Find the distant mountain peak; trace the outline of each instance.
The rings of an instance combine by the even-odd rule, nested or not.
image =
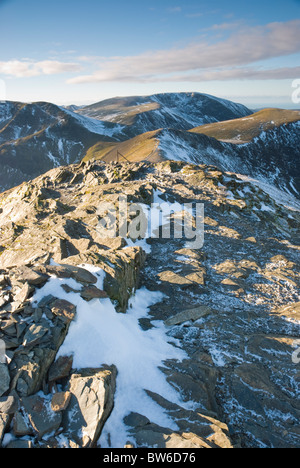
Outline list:
[[[97,119],[126,125],[131,127],[128,131],[132,137],[142,133],[159,129],[160,128],[170,128],[188,130],[196,126],[219,121],[228,120],[251,115],[252,111],[241,104],[237,104],[230,101],[205,94],[188,92],[180,93],[163,93],[146,96],[142,96],[120,97],[102,101],[82,108],[76,111],[79,114]]]
[[[0,102],[0,190],[4,190],[41,174],[54,167],[96,158],[115,162],[121,155],[130,161],[158,161],[169,159],[216,165],[221,169],[258,177],[293,195],[298,197],[300,192],[299,163],[299,112],[279,109],[263,109],[255,114],[244,105],[203,93],[190,92],[160,93],[148,96],[116,97],[83,107],[73,106],[62,107],[46,102],[29,103]]]

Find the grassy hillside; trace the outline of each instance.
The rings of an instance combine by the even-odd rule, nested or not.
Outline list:
[[[117,161],[118,157],[120,161],[125,160],[122,156],[124,156],[128,161],[135,162],[146,160],[150,162],[157,162],[162,160],[158,148],[159,142],[157,138],[161,130],[158,131],[148,132],[121,143],[115,144],[104,142],[99,142],[88,150],[84,159],[82,160],[87,161],[91,159],[100,159],[107,162]]]
[[[117,98],[111,99],[79,109],[78,112],[83,115],[101,120],[105,120],[124,125],[132,125],[134,122],[137,115],[154,110],[159,109],[159,104],[155,102],[149,102],[136,104],[137,97],[132,97],[130,98]]]
[[[204,134],[222,141],[229,141],[236,144],[248,142],[259,136],[264,131],[270,130],[290,123],[295,122],[300,120],[300,111],[295,111],[269,108],[262,110],[250,116],[243,118],[222,122],[205,125],[189,130],[193,133]]]

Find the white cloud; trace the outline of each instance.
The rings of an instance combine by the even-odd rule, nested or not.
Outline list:
[[[40,61],[38,62],[33,61],[29,60],[12,60],[4,62],[0,62],[0,74],[8,75],[19,78],[39,76],[40,75],[52,75],[64,73],[77,72],[81,71],[82,67],[78,64],[74,63],[69,63],[51,60]]]
[[[241,19],[240,21],[234,22],[227,22],[219,24],[215,24],[209,28],[205,29],[207,30],[216,31],[220,31],[233,30],[241,27],[244,23]]]
[[[287,22],[279,23],[271,23],[265,26],[247,27],[241,28],[225,39],[211,43],[206,40],[196,41],[180,49],[176,48],[165,50],[150,51],[134,56],[101,58],[101,68],[90,75],[78,76],[68,81],[68,83],[117,82],[134,82],[173,81],[184,81],[185,75],[192,76],[196,74],[205,79],[205,77],[218,75],[219,79],[240,78],[254,78],[259,75],[262,77],[273,74],[269,71],[249,69],[252,64],[273,58],[286,56],[300,51],[300,38],[299,34],[300,19]],[[274,70],[274,75],[278,77],[286,74],[290,77],[291,69],[284,69]]]
[[[167,8],[167,12],[172,13],[179,13],[183,10],[182,9],[180,6],[177,6],[173,7]]]
[[[192,82],[219,81],[242,80],[271,80],[294,79],[300,76],[300,66],[296,67],[285,67],[273,69],[265,69],[252,67],[225,69],[203,71],[199,73],[189,74],[179,74],[159,79],[159,81],[177,82]],[[154,77],[151,81],[157,81]]]
[[[191,19],[203,17],[204,13],[199,12],[197,13],[188,13],[184,16],[187,18],[191,18]]]

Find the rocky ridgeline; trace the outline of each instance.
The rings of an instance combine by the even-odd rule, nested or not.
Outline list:
[[[72,371],[72,356],[61,357],[54,361],[57,353],[67,334],[70,324],[76,315],[76,307],[70,302],[50,296],[45,297],[37,304],[32,304],[29,298],[37,288],[42,287],[52,275],[62,279],[62,286],[68,291],[68,286],[63,281],[72,278],[82,285],[80,296],[87,301],[97,298],[105,298],[108,294],[94,286],[98,279],[86,269],[72,266],[46,266],[32,267],[24,266],[1,271],[1,311],[0,315],[1,337],[5,344],[7,361],[0,364],[0,410],[1,414],[0,435],[2,440],[5,430],[12,425],[14,435],[18,438],[10,443],[9,447],[32,447],[31,439],[21,440],[25,436],[33,436],[38,446],[58,446],[59,439],[49,439],[49,434],[56,433],[68,437],[70,446],[90,447],[97,441],[104,422],[112,410],[117,370],[113,367],[104,367],[100,369],[84,369]],[[78,439],[78,432],[86,426],[83,437]],[[47,435],[46,442],[39,442]],[[66,390],[59,392],[57,386]]]
[[[300,301],[299,247],[297,241],[300,224],[299,213],[279,205],[262,190],[232,174],[222,172],[211,166],[196,166],[170,162],[155,164],[106,164],[91,161],[87,164],[75,165],[53,170],[37,179],[0,195],[0,340],[5,343],[5,358],[0,364],[0,439],[6,447],[92,447],[96,445],[106,421],[113,409],[118,369],[114,366],[91,369],[73,369],[72,356],[56,356],[76,315],[76,307],[70,302],[49,295],[36,304],[32,302],[32,296],[54,276],[60,278],[65,292],[72,292],[66,282],[71,278],[81,285],[80,296],[86,301],[110,297],[119,313],[126,313],[129,299],[136,288],[142,286],[165,293],[165,300],[151,307],[151,318],[141,320],[141,327],[146,330],[152,327],[151,320],[163,320],[170,336],[178,339],[188,358],[181,362],[169,361],[163,371],[168,382],[179,390],[184,402],[193,401],[194,410],[188,410],[148,391],[152,399],[176,422],[178,430],[158,426],[141,414],[130,413],[125,419],[133,446],[201,448],[206,447],[298,447],[300,437],[299,366],[292,361],[293,345],[299,337]],[[118,202],[119,194],[127,194],[129,202],[151,204],[155,189],[164,199],[181,203],[202,202],[205,206],[205,244],[201,250],[187,249],[184,239],[150,239],[151,253],[147,256],[141,247],[128,247],[126,238],[106,239],[99,237],[97,210],[100,201]],[[102,291],[97,286],[97,277],[85,268],[84,264],[97,266],[106,272]]]

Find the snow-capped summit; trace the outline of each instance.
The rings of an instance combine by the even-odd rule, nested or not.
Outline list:
[[[114,98],[81,108],[75,111],[83,115],[128,126],[126,132],[130,137],[146,132],[156,130],[160,128],[170,128],[188,130],[194,127],[208,123],[216,122],[244,117],[252,114],[252,111],[240,104],[237,104],[230,101],[199,93],[167,93],[165,94],[158,94],[150,96]]]

